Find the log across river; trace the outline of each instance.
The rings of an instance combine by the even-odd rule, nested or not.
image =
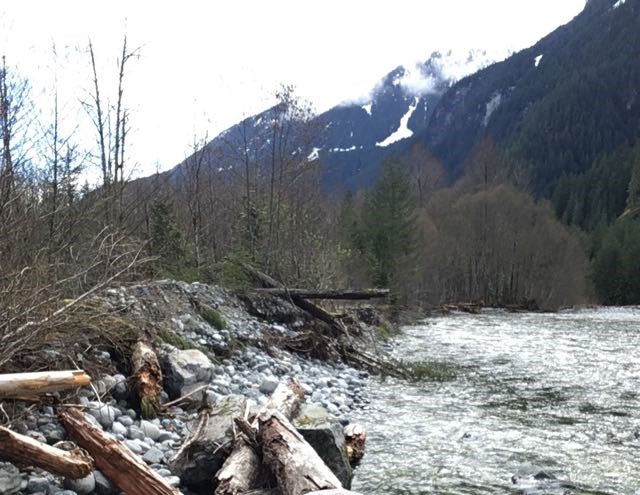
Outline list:
[[[368,425],[367,453],[357,471],[353,489],[366,494],[497,494],[636,495],[640,490],[640,310],[610,308],[548,314],[509,314],[502,312],[457,315],[427,320],[424,324],[406,328],[405,334],[396,340],[394,352],[402,358],[431,364],[437,379],[409,385],[393,379],[381,382],[372,379],[370,386],[371,404],[357,420]]]

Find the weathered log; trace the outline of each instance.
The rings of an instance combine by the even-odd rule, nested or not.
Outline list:
[[[324,463],[315,451],[304,439],[284,416],[276,411],[271,410],[259,415],[259,435],[262,446],[264,464],[269,467],[276,479],[282,495],[301,495],[311,492],[322,490],[339,489],[343,488],[339,480]]]
[[[315,289],[283,288],[265,288],[256,290],[260,293],[264,293],[280,297],[299,297],[305,299],[349,300],[365,300],[377,298],[383,298],[389,296],[390,290],[386,289],[349,290],[349,289],[340,290],[336,289]]]
[[[220,470],[216,475],[217,485],[214,495],[240,495],[259,488],[259,481],[261,469],[261,462],[260,457],[253,446],[244,435],[237,435],[232,452],[229,456]]]
[[[59,412],[59,419],[72,438],[94,458],[96,466],[117,486],[128,495],[180,495],[180,491],[169,485],[167,481],[149,467],[137,456],[118,441],[89,422],[78,408],[69,408]]]
[[[9,374],[4,374],[0,375],[0,399],[13,398],[33,398],[39,395],[49,393],[90,385],[91,377],[82,370],[71,370],[69,371],[55,371]]]
[[[132,386],[140,402],[140,408],[142,417],[146,419],[155,417],[160,407],[160,395],[162,391],[162,374],[156,353],[147,343],[139,342],[134,345],[131,360]]]
[[[326,323],[333,329],[340,333],[346,333],[344,326],[330,313],[300,296],[291,295],[283,284],[264,273],[247,264],[242,264],[243,269],[266,289],[277,289],[283,293],[277,297],[287,298],[295,305],[315,318]]]
[[[365,451],[365,446],[367,434],[365,429],[360,425],[355,423],[351,423],[344,428],[344,433],[345,437],[347,454],[350,464],[353,466],[357,465],[364,455]]]
[[[252,266],[246,263],[241,263],[242,268],[252,277],[264,287],[267,288],[285,288],[283,284],[266,274],[258,270]]]
[[[216,476],[218,484],[215,495],[238,495],[259,488],[259,483],[261,468],[261,459],[253,443],[244,435],[237,435],[233,450]],[[269,400],[257,415],[273,410],[280,411],[286,418],[292,418],[297,412],[304,397],[304,389],[295,381],[290,385],[279,384]],[[257,417],[250,425],[257,434],[259,424]]]
[[[83,450],[78,448],[68,451],[63,450],[53,447],[27,436],[22,435],[0,426],[0,459],[8,461],[20,467],[27,467],[32,466],[41,468],[51,473],[73,479],[82,478],[89,475],[93,470],[93,459]]]

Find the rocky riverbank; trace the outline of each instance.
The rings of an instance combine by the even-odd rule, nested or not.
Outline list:
[[[66,431],[57,421],[56,410],[62,402],[84,406],[86,417],[113,436],[184,493],[213,493],[212,479],[230,450],[233,438],[233,417],[263,405],[278,385],[294,378],[300,381],[306,393],[306,403],[295,424],[314,447],[325,450],[320,454],[348,488],[352,471],[345,460],[342,427],[349,423],[352,411],[367,403],[365,384],[369,372],[346,365],[337,354],[337,337],[321,338],[322,323],[285,300],[263,295],[233,294],[218,287],[169,281],[146,284],[107,290],[88,304],[105,322],[122,327],[120,340],[84,341],[81,334],[70,348],[54,341],[46,344],[40,353],[25,357],[22,362],[33,369],[58,369],[67,362],[89,370],[94,379],[93,387],[81,389],[71,396],[47,398],[47,403],[33,404],[17,401],[5,401],[2,405],[3,417],[0,421],[15,431],[52,445],[68,442]],[[120,492],[99,470],[80,480],[62,479],[39,469],[19,468],[0,462],[0,494],[115,494]],[[131,387],[128,347],[138,339],[151,342],[158,356],[164,376],[162,401],[171,404],[155,419],[143,420]],[[352,346],[354,338],[362,345],[371,345],[379,322],[371,309],[349,317],[348,338]],[[198,411],[204,406],[211,408],[210,415],[217,418],[207,437],[210,443],[190,446],[189,456],[182,448],[197,426]]]

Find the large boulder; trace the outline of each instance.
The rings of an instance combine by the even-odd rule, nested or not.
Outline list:
[[[181,452],[179,457],[171,461],[171,469],[173,473],[179,476],[185,486],[197,491],[203,490],[212,493],[212,484],[215,474],[222,466],[232,447],[233,439],[233,418],[242,416],[246,407],[246,398],[236,395],[229,395],[219,399],[211,410],[208,422],[201,435],[192,442],[189,447]],[[190,431],[195,431],[197,427],[197,420],[188,426]]]
[[[7,495],[12,495],[18,493],[21,488],[22,478],[18,469],[14,466],[12,464],[0,462],[0,494]]]
[[[213,364],[203,352],[195,349],[182,350],[174,349],[161,357],[163,370],[165,389],[171,398],[178,398],[186,394],[188,387],[192,390],[194,385],[199,385],[209,383],[213,378],[215,374],[215,368]]]
[[[299,415],[295,418],[293,423],[296,428],[340,481],[345,488],[350,488],[352,477],[352,469],[348,459],[343,427],[338,420],[322,407],[314,404],[304,404],[301,409]]]

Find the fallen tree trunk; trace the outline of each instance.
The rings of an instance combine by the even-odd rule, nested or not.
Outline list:
[[[236,438],[233,450],[216,476],[218,484],[214,495],[239,495],[259,488],[259,483],[262,466],[261,459],[254,443],[245,434],[240,434]],[[296,414],[304,397],[304,390],[296,381],[289,386],[280,383],[267,403],[261,410],[258,415],[270,411],[276,410],[281,412],[285,417],[290,418]],[[256,434],[259,425],[256,417],[250,426]]]
[[[327,324],[333,329],[340,333],[346,333],[344,326],[330,313],[302,297],[290,294],[283,284],[269,276],[247,264],[242,264],[243,269],[249,273],[252,277],[266,288],[257,290],[268,290],[272,289],[281,292],[277,297],[287,298],[295,305],[315,318]]]
[[[137,456],[118,441],[89,422],[78,408],[70,408],[60,411],[59,416],[60,422],[67,430],[72,438],[94,458],[96,466],[117,486],[128,495],[180,495],[180,491],[168,484],[166,480],[149,467]]]
[[[365,454],[365,446],[367,434],[365,429],[360,425],[355,423],[351,423],[344,428],[344,432],[346,445],[347,454],[349,461],[352,466],[356,466]]]
[[[304,439],[284,416],[278,412],[271,410],[259,415],[259,437],[262,445],[263,461],[269,468],[275,477],[282,495],[301,495],[317,491],[343,488],[340,482],[322,460],[316,452]]]
[[[132,386],[140,402],[140,406],[142,417],[146,419],[155,417],[161,406],[160,401],[160,395],[162,391],[162,372],[155,352],[148,343],[139,342],[134,345],[131,360]]]
[[[20,467],[27,467],[32,466],[41,468],[51,473],[73,479],[82,478],[89,475],[93,470],[93,461],[89,455],[81,449],[75,449],[67,451],[53,447],[27,436],[22,435],[0,426],[0,459],[10,462]]]
[[[349,300],[365,300],[377,298],[383,298],[388,296],[390,292],[388,289],[347,290],[326,289],[328,290],[318,289],[314,290],[291,288],[265,288],[256,290],[260,293],[265,293],[280,297],[299,297],[305,299]]]
[[[82,370],[72,370],[70,371],[54,371],[27,373],[7,374],[0,375],[0,399],[14,398],[23,399],[28,399],[33,398],[39,395],[90,385],[91,377]]]

